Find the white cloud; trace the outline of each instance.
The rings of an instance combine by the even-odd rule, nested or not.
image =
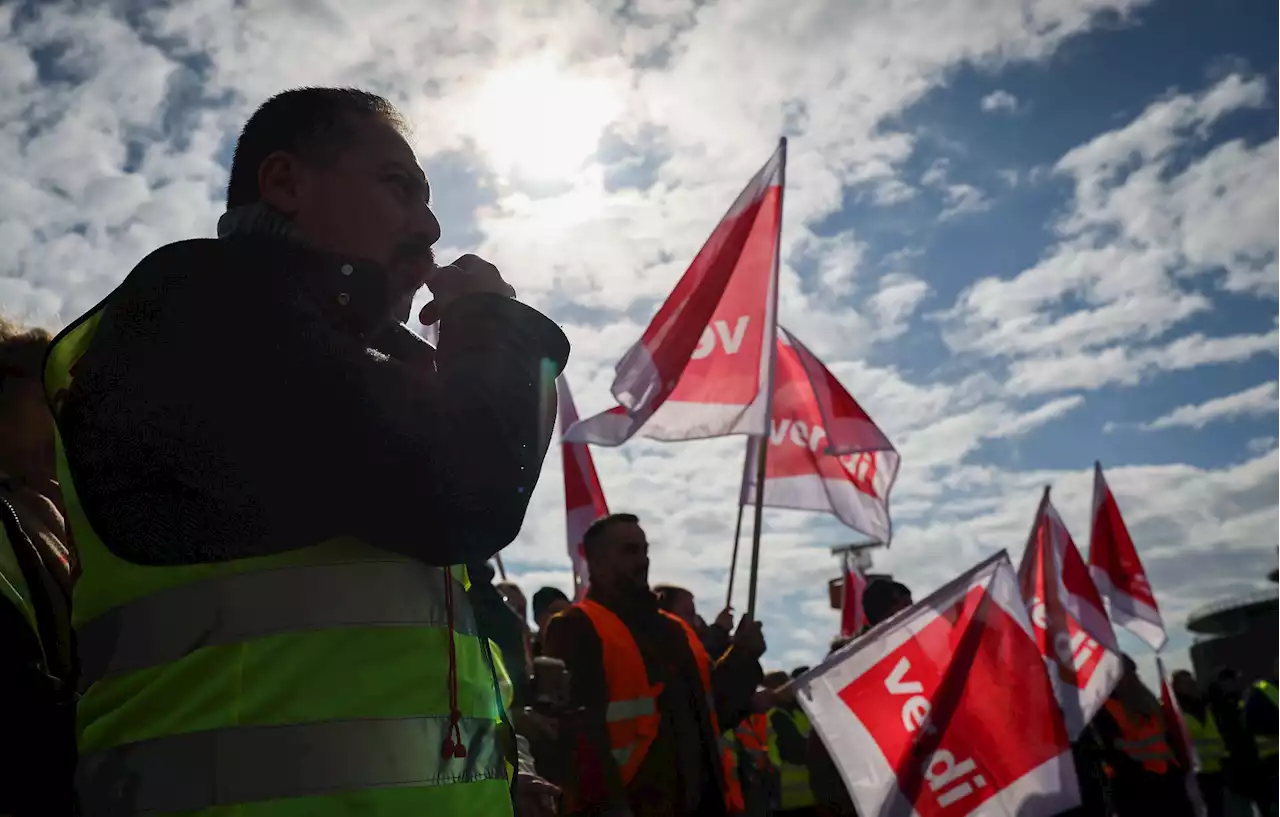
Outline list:
[[[1233,140],[1183,162],[1180,153],[1204,140],[1216,122],[1231,111],[1261,106],[1266,100],[1266,80],[1230,75],[1199,93],[1171,95],[1153,103],[1128,124],[1094,138],[1063,155],[1054,171],[1073,179],[1075,192],[1070,208],[1056,226],[1062,238],[1043,260],[1009,280],[989,276],[971,284],[943,317],[944,337],[953,350],[1011,358],[1011,385],[1023,389],[1092,388],[1108,383],[1134,384],[1151,373],[1244,358],[1276,349],[1274,335],[1181,339],[1165,347],[1149,346],[1182,322],[1211,308],[1211,297],[1190,285],[1192,278],[1210,276],[1226,291],[1275,296],[1277,199],[1274,188],[1256,181],[1278,175],[1276,140],[1252,146]]]
[[[885,339],[896,337],[906,331],[908,320],[917,310],[920,304],[930,291],[929,285],[921,279],[899,273],[892,273],[881,278],[878,291],[871,297],[868,304],[871,312],[878,322],[880,335]]]
[[[1082,404],[1079,393],[1026,403],[1008,397],[1010,382],[1032,393],[1081,390],[1146,374],[1275,352],[1275,334],[1168,340],[1168,330],[1210,303],[1182,286],[1217,262],[1229,270],[1220,282],[1245,293],[1263,292],[1266,200],[1244,181],[1274,164],[1274,146],[1230,143],[1178,169],[1160,163],[1232,107],[1256,104],[1256,80],[1240,79],[1215,94],[1190,95],[1182,125],[1147,130],[1065,156],[1057,171],[1079,183],[1059,247],[1015,280],[987,279],[965,292],[948,335],[958,350],[1016,358],[1007,381],[999,371],[920,372],[899,350],[923,339],[912,317],[933,293],[953,291],[911,264],[874,258],[871,231],[846,228],[839,215],[850,197],[888,206],[915,197],[917,180],[903,177],[909,158],[930,169],[918,183],[942,198],[944,218],[976,213],[989,204],[979,188],[955,178],[902,123],[902,114],[968,62],[992,73],[1014,61],[1047,59],[1063,41],[1142,4],[1136,0],[931,4],[749,1],[711,4],[677,0],[551,6],[490,0],[439,9],[404,1],[250,5],[225,0],[192,0],[132,16],[132,27],[108,9],[45,4],[19,20],[12,5],[0,9],[0,289],[0,304],[21,316],[63,323],[97,302],[145,253],[170,240],[211,234],[221,207],[228,144],[253,106],[281,88],[309,84],[355,84],[390,94],[416,125],[415,145],[429,173],[453,155],[475,164],[475,188],[436,185],[441,217],[480,236],[445,235],[450,250],[478,252],[499,263],[526,299],[564,321],[575,349],[567,371],[583,414],[606,405],[613,366],[781,133],[790,135],[783,258],[811,257],[819,273],[801,283],[796,265],[784,264],[781,315],[848,385],[905,454],[894,501],[899,524],[895,545],[881,560],[922,594],[994,548],[1023,542],[1040,485],[1050,481],[1073,526],[1087,505],[1088,471],[1015,470],[983,464],[982,444],[1040,429]],[[1176,613],[1208,599],[1196,572],[1230,582],[1221,553],[1239,553],[1235,567],[1259,562],[1275,526],[1275,447],[1254,460],[1211,471],[1184,464],[1117,469],[1109,474],[1168,608]],[[595,454],[612,507],[642,513],[654,543],[654,578],[693,587],[705,610],[720,606],[730,546],[743,441],[731,439],[675,446],[642,441]],[[520,179],[520,141],[476,128],[521,129],[482,102],[492,73],[537,57],[551,60],[561,73],[547,86],[601,102],[583,141],[599,130],[643,158],[626,160],[640,180],[618,190],[611,167],[588,166],[541,188]],[[814,593],[835,570],[824,549],[849,533],[813,515],[769,511],[765,519],[761,612],[772,645],[767,662],[813,663],[836,622]],[[519,581],[568,585],[559,458],[551,455],[508,566]],[[1121,150],[1168,173],[1122,175],[1114,163]],[[1015,364],[1037,358],[1060,361],[1060,371],[1033,379]],[[1073,297],[1088,302],[1078,318],[1051,311]],[[1168,131],[1173,149],[1149,147]]]
[[[1183,405],[1141,427],[1145,430],[1155,430],[1181,427],[1199,429],[1209,424],[1243,417],[1275,414],[1280,408],[1280,394],[1277,390],[1277,381],[1271,381],[1237,393],[1194,404]]]
[[[984,112],[1015,112],[1019,106],[1019,101],[1015,95],[1001,89],[997,89],[981,99],[980,106]]]

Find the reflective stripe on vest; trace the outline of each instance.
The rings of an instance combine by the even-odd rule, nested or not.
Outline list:
[[[174,662],[200,647],[232,644],[276,634],[353,627],[448,626],[443,589],[444,571],[409,559],[392,557],[386,560],[327,564],[310,564],[251,573],[234,574],[165,590],[113,609],[78,628],[83,687],[108,676]],[[461,582],[453,577],[454,627],[458,635],[477,636],[476,624]],[[307,603],[308,597],[325,600],[323,604]]]
[[[465,569],[440,569],[346,538],[270,556],[194,565],[151,567],[120,560],[101,542],[78,499],[73,473],[76,451],[66,452],[56,431],[58,466],[68,523],[82,563],[72,614],[89,678],[78,706],[80,760],[76,781],[85,817],[190,812],[244,806],[246,813],[266,808],[324,817],[355,813],[512,815],[507,754],[514,748],[504,716],[496,670],[467,601]],[[56,339],[46,360],[46,389],[57,419],[74,365],[91,341],[98,312],[76,322]],[[449,641],[454,643],[460,733],[466,757],[444,756],[450,726]],[[443,588],[452,596],[454,633],[450,638]]]
[[[1187,730],[1194,744],[1199,765],[1199,772],[1209,774],[1221,771],[1223,762],[1229,756],[1225,742],[1218,729],[1212,713],[1207,711],[1205,721],[1202,722],[1192,714],[1184,711],[1183,715]]]
[[[1134,718],[1125,707],[1114,699],[1106,701],[1106,709],[1119,726],[1120,734],[1115,743],[1117,748],[1149,772],[1160,774],[1167,772],[1176,758],[1165,736],[1162,719],[1155,713],[1142,718]]]
[[[185,811],[350,790],[444,785],[456,781],[458,764],[441,756],[440,747],[449,734],[448,716],[418,718],[340,721],[203,731],[126,744],[82,758],[77,769],[77,793],[89,804],[127,802],[134,813]],[[464,719],[461,723],[469,764],[489,777],[504,776],[495,723],[484,719]]]

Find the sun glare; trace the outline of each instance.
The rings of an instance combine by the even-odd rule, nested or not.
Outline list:
[[[622,102],[615,85],[607,80],[577,75],[563,69],[551,59],[541,58],[515,64],[495,71],[484,80],[474,101],[471,131],[479,147],[499,174],[535,182],[555,181],[574,176],[594,153],[604,129],[621,112]]]

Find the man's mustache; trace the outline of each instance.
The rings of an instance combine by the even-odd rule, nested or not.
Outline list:
[[[430,269],[434,269],[437,265],[431,239],[427,235],[419,234],[410,237],[399,243],[395,248],[392,254],[392,264],[416,262],[425,262]]]

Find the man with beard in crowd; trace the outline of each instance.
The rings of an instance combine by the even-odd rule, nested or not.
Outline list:
[[[761,676],[759,660],[765,649],[760,625],[746,617],[740,622],[730,648],[717,660],[710,657],[687,621],[661,610],[648,582],[648,541],[636,515],[617,513],[595,521],[582,538],[592,582],[586,599],[549,621],[544,655],[563,660],[569,670],[572,703],[584,709],[584,741],[580,744],[579,780],[565,786],[570,812],[641,817],[717,817],[742,808],[728,797],[727,768],[736,761],[722,740],[722,731],[735,727],[747,711]]]

